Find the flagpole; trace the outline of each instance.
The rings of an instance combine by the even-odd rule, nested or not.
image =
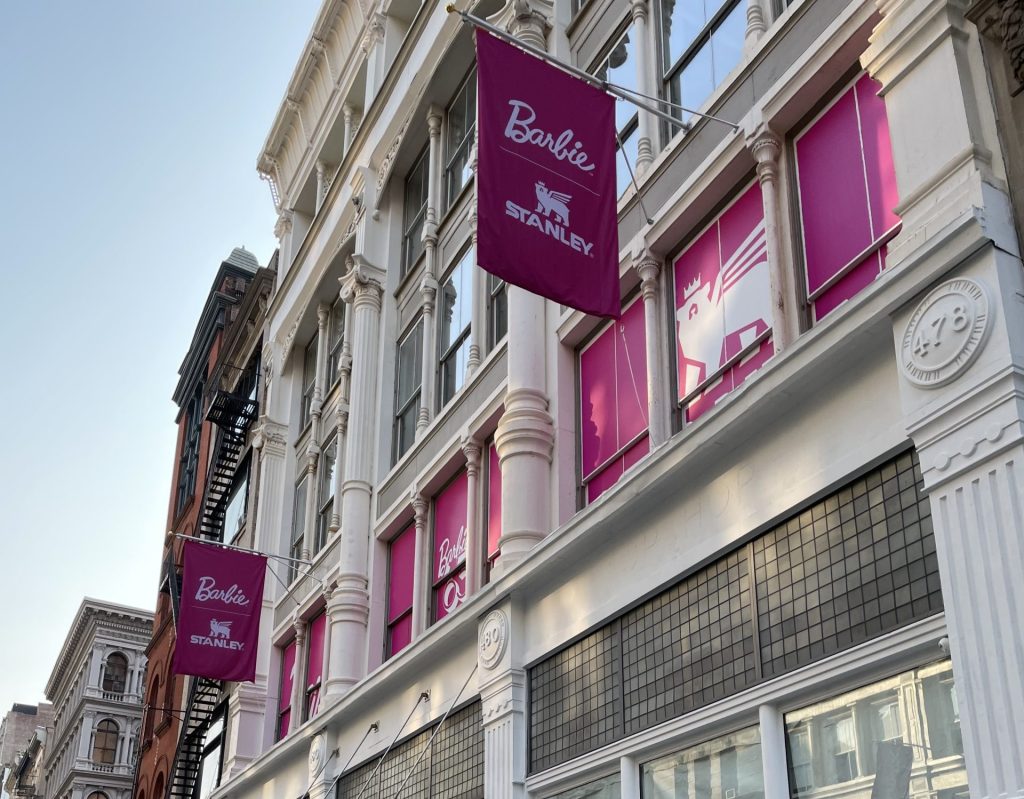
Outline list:
[[[464,21],[489,32],[499,38],[583,80],[591,85],[606,91],[621,99],[670,123],[674,126],[689,129],[689,125],[678,118],[655,107],[639,101],[632,95],[647,96],[621,88],[554,57],[544,51],[518,39],[507,32],[470,13],[457,9],[453,3],[449,3],[446,7],[447,12],[459,15]],[[657,98],[656,102],[665,103],[688,113],[727,125],[736,131],[741,128],[737,124],[712,115],[692,110]]]
[[[187,540],[196,541],[214,546],[251,554],[261,555],[268,558],[298,563],[307,566],[312,566],[312,561],[304,559],[296,558],[258,551],[220,542],[175,532],[173,534],[175,537]]]

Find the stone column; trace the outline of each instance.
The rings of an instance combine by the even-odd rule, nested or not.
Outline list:
[[[89,668],[87,686],[91,688],[101,689],[101,676],[103,665],[103,653],[101,648],[97,647],[90,652]]]
[[[662,309],[660,302],[660,278],[662,271],[660,261],[648,252],[644,252],[636,265],[636,269],[641,279],[641,292],[644,305],[645,321],[648,414],[650,445],[652,450],[667,441],[669,434],[669,419],[666,399],[668,395],[666,364],[663,356]]]
[[[366,81],[363,108],[370,109],[386,75],[386,67],[384,41],[385,33],[385,18],[383,14],[377,13],[372,13],[367,20],[365,33],[360,43],[360,48],[366,57]]]
[[[487,341],[486,318],[486,308],[489,300],[487,275],[478,265],[476,257],[478,236],[476,206],[474,202],[469,218],[471,233],[471,244],[474,255],[472,278],[472,294],[470,340],[469,352],[467,360],[467,376],[473,374],[483,359],[483,342]],[[475,176],[475,154],[471,158],[471,165]]]
[[[782,143],[780,138],[766,126],[760,124],[747,138],[747,144],[757,163],[756,170],[762,193],[767,256],[771,294],[771,317],[773,346],[776,354],[783,352],[799,334],[796,316],[788,311],[796,306],[796,299],[784,265],[781,244],[781,216],[778,181],[779,169],[778,161],[781,151]]]
[[[787,768],[786,739],[783,715],[776,706],[762,704],[759,708],[759,729],[761,744],[763,777],[764,783],[764,799],[790,799],[789,778]]]
[[[274,234],[279,243],[279,255],[278,282],[287,272],[292,262],[292,242],[293,212],[288,209],[282,209],[279,214],[274,230]]]
[[[749,57],[755,50],[758,42],[766,32],[770,13],[766,0],[747,0],[746,29],[744,41],[744,53]]]
[[[478,682],[481,696],[484,732],[484,796],[488,799],[527,799],[525,783],[527,774],[528,728],[526,709],[527,678],[522,655],[523,636],[517,633],[521,626],[510,601],[505,601],[502,606],[491,611],[480,623],[478,634]]]
[[[428,194],[422,238],[425,251],[425,270],[420,289],[422,297],[423,337],[422,341],[420,406],[418,414],[416,436],[420,436],[428,427],[434,411],[436,396],[435,366],[437,359],[437,344],[435,315],[439,270],[437,248],[437,229],[439,209],[441,158],[440,131],[443,112],[432,105],[427,119],[429,135],[428,174]]]
[[[630,7],[634,30],[634,53],[636,58],[637,85],[642,93],[652,96],[658,96],[657,86],[652,84],[651,66],[649,62],[650,51],[647,45],[650,35],[648,30],[649,8],[648,0],[631,0]],[[655,124],[654,116],[641,108],[638,112],[638,137],[636,167],[637,178],[642,177],[648,170],[653,160],[652,132]]]
[[[428,498],[417,492],[412,499],[414,514],[415,537],[414,558],[412,626],[412,635],[413,641],[424,632],[429,624],[429,615],[432,566],[430,559],[431,546],[428,539],[429,533],[427,523],[430,503]]]
[[[301,619],[296,619],[293,624],[295,636],[295,658],[293,672],[293,681],[290,702],[291,712],[290,716],[289,731],[294,730],[304,722],[305,662],[306,622]]]
[[[349,269],[342,281],[343,295],[352,318],[352,368],[350,394],[350,422],[345,445],[345,475],[341,491],[341,539],[338,583],[331,595],[329,610],[333,653],[325,691],[325,699],[332,700],[344,694],[365,673],[369,606],[368,583],[368,559],[372,514],[372,488],[376,425],[378,354],[384,273],[359,255],[349,258]]]
[[[345,155],[349,152],[353,138],[360,122],[358,114],[355,108],[349,103],[345,103],[342,108],[343,118],[343,145]]]
[[[95,711],[89,710],[83,714],[81,726],[81,731],[79,739],[78,760],[88,762],[91,758],[92,737],[95,726]]]
[[[462,449],[466,459],[467,483],[467,513],[465,533],[466,537],[465,559],[466,565],[466,594],[467,598],[479,591],[483,576],[483,557],[481,553],[487,549],[479,530],[477,522],[480,517],[481,497],[479,486],[479,478],[482,446],[480,442],[471,436],[462,441]]]
[[[508,285],[509,336],[508,341],[508,383],[504,410],[495,435],[502,472],[502,535],[500,540],[501,556],[495,566],[495,576],[499,577],[520,562],[529,550],[551,530],[551,467],[555,425],[549,410],[546,375],[546,335],[545,324],[546,300],[518,287]],[[540,0],[512,0],[492,21],[504,26],[518,39],[545,50],[551,5]]]
[[[346,314],[339,368],[339,396],[335,414],[336,422],[336,453],[332,513],[329,530],[332,535],[340,529],[341,511],[341,500],[343,479],[345,446],[347,433],[350,409],[349,401],[350,395],[352,364],[351,342],[352,328],[352,314]]]

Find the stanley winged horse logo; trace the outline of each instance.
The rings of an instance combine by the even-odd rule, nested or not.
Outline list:
[[[535,183],[535,191],[538,202],[535,212],[543,212],[548,219],[553,213],[561,225],[568,227],[568,217],[569,211],[567,203],[572,199],[571,195],[549,190],[543,181]]]

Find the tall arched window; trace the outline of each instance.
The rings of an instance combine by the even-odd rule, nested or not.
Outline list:
[[[102,685],[102,691],[120,694],[125,693],[128,670],[128,661],[125,655],[115,652],[108,656],[106,661]]]
[[[88,795],[87,799],[108,799],[107,795],[99,791],[94,791]]]
[[[115,763],[119,729],[117,723],[112,720],[108,719],[99,723],[96,728],[94,739],[92,759],[94,763],[111,765]]]

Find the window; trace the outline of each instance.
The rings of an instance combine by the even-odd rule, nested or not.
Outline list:
[[[278,717],[276,735],[276,740],[281,740],[289,733],[291,718],[291,700],[295,676],[296,658],[296,641],[293,640],[282,649],[282,664],[280,682],[280,690],[278,702]]]
[[[661,32],[663,63],[663,78],[667,98],[672,102],[698,111],[715,89],[741,61],[746,28],[746,4],[735,0],[708,0],[704,3],[695,3],[688,0],[661,0]],[[692,115],[673,111],[686,123]]]
[[[434,504],[434,520],[432,585],[434,598],[434,618],[439,621],[457,608],[465,598],[466,588],[466,530],[468,490],[467,472],[462,471],[436,496]]]
[[[752,727],[702,744],[641,765],[641,794],[644,799],[702,799],[713,796],[734,799],[751,799],[764,796],[759,729]]]
[[[644,309],[642,301],[635,299],[626,309],[620,319],[607,325],[579,354],[581,441],[581,469],[586,502],[592,502],[615,483],[629,467],[636,463],[648,452],[647,427],[647,383]]]
[[[805,726],[798,726],[789,731],[788,738],[788,751],[790,767],[790,782],[796,792],[809,791],[813,786],[813,775],[812,756],[810,744],[810,730]]]
[[[225,509],[224,518],[224,539],[230,542],[236,539],[243,531],[246,519],[248,492],[249,460],[245,461],[236,472],[234,480]]]
[[[893,697],[874,706],[874,716],[875,724],[873,741],[877,742],[881,741],[888,742],[893,741],[902,742],[902,727],[900,719],[899,704],[897,697]]]
[[[152,736],[157,710],[160,704],[159,695],[160,680],[159,675],[155,675],[149,692],[147,705],[144,709],[145,718],[144,723],[144,739],[149,740]]]
[[[761,189],[757,182],[748,188],[683,251],[674,264],[676,326],[677,330],[678,398],[687,422],[695,421],[766,362],[774,352],[771,340],[771,296]]]
[[[486,272],[488,296],[488,351],[492,350],[506,335],[508,323],[507,292],[507,284],[502,280]]]
[[[88,795],[87,799],[109,799],[105,793],[98,791],[93,791]]]
[[[235,388],[235,394],[250,401],[255,402],[257,398],[257,392],[259,380],[259,360],[258,356],[254,356],[250,361],[248,365],[241,375]]]
[[[322,612],[309,623],[309,640],[307,654],[305,699],[305,717],[307,721],[318,713],[321,692],[324,660],[324,650],[326,627],[326,614]]]
[[[827,720],[823,726],[823,734],[825,742],[825,757],[827,779],[833,784],[850,781],[858,776],[856,736],[853,715],[845,715]]]
[[[796,138],[795,148],[807,296],[816,322],[871,283],[885,267],[886,244],[898,230],[899,219],[894,212],[898,199],[886,112],[879,85],[865,74],[831,103],[813,123]]]
[[[402,264],[401,275],[405,277],[418,260],[423,250],[422,234],[428,197],[429,181],[429,165],[428,150],[425,148],[406,177],[404,195]]]
[[[469,248],[442,283],[440,291],[439,316],[440,333],[439,337],[440,407],[444,406],[464,385],[469,354],[472,307],[472,272],[475,265],[475,249]]]
[[[487,476],[487,574],[489,575],[500,553],[502,487],[500,461],[495,444],[492,442],[487,449],[488,453]]]
[[[621,780],[619,775],[613,775],[569,790],[555,795],[550,799],[621,799]]]
[[[474,69],[458,91],[447,111],[447,131],[445,177],[445,208],[450,208],[472,176],[470,165],[470,155],[475,129],[476,105],[476,74]]]
[[[92,756],[92,761],[97,764],[114,765],[116,758],[119,730],[117,723],[108,719],[100,722],[95,729]]]
[[[112,653],[106,658],[102,684],[103,692],[123,694],[126,689],[128,670],[128,661],[126,656],[120,653]]]
[[[202,397],[203,387],[201,383],[196,389],[186,411],[185,430],[179,462],[179,471],[175,513],[180,514],[185,506],[194,495],[197,478],[201,437],[202,417]]]
[[[394,460],[396,461],[404,454],[414,441],[419,408],[422,373],[422,325],[418,319],[412,328],[398,344],[396,388],[396,408],[394,438]]]
[[[345,302],[339,297],[333,304],[330,312],[328,328],[329,332],[328,345],[328,360],[327,383],[328,387],[332,386],[340,376],[341,357],[344,341],[345,311]]]
[[[334,491],[337,448],[337,438],[333,438],[324,445],[322,450],[318,472],[318,512],[314,551],[319,552],[326,543],[329,532],[334,506]]]
[[[304,476],[298,484],[295,491],[292,518],[292,524],[291,541],[289,551],[289,557],[300,560],[302,557],[306,519],[306,502],[309,478]],[[293,580],[297,577],[299,570],[299,564],[291,561],[289,580]]]
[[[304,429],[310,422],[312,402],[316,383],[317,351],[318,339],[315,335],[305,348],[303,366],[303,385],[300,415],[300,429]]]
[[[207,799],[220,784],[222,765],[222,759],[225,725],[225,710],[222,706],[216,713],[204,735],[200,763],[198,799]]]
[[[637,108],[633,104],[618,100],[615,105],[616,128],[618,132],[616,174],[617,196],[621,196],[632,182],[630,170],[636,170],[639,137]],[[635,45],[633,41],[635,34],[632,26],[625,31],[606,57],[595,70],[596,77],[634,91],[642,89],[637,84],[637,68],[634,57]]]
[[[940,757],[964,754],[956,687],[953,682],[951,669],[935,677],[925,680],[924,691],[924,699],[927,711],[929,734],[930,740],[935,756]]]
[[[386,658],[396,654],[408,645],[412,639],[413,586],[415,563],[415,527],[411,525],[392,541],[389,547],[387,626]]]

